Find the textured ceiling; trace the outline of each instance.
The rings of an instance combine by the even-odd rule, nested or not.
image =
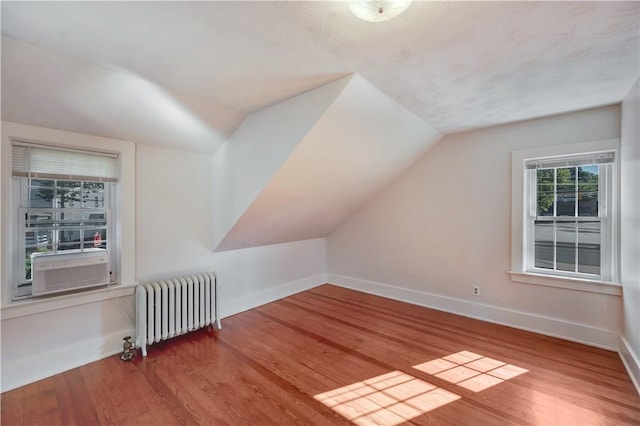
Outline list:
[[[414,2],[403,15],[383,23],[366,23],[350,14],[347,2],[2,2],[2,34],[97,65],[117,73],[127,73],[174,91],[240,112],[251,112],[355,71],[441,132],[448,133],[620,102],[640,72],[639,53],[640,2]]]

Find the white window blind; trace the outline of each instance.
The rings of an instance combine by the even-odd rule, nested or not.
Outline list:
[[[12,175],[35,178],[82,180],[86,180],[106,182],[117,182],[118,174],[118,155],[109,153],[77,150],[39,145],[21,142],[14,142],[12,146]]]
[[[602,152],[600,153],[586,154],[564,157],[560,158],[556,157],[540,158],[525,161],[525,168],[529,170],[534,169],[559,168],[566,167],[571,167],[602,164],[610,164],[614,162],[614,152]]]

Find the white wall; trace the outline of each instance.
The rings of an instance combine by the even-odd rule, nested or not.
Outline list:
[[[136,278],[141,281],[205,270],[216,271],[222,287],[222,317],[227,316],[326,282],[328,269],[332,282],[443,309],[608,347],[621,328],[622,303],[619,297],[515,283],[509,280],[510,150],[620,136],[620,112],[616,106],[448,136],[346,221],[328,240],[316,239],[212,254],[211,228],[212,156],[141,145],[136,146]],[[39,313],[35,302],[29,315],[15,316],[2,309],[1,362],[2,392],[120,351],[122,335],[133,334],[134,301],[125,288],[115,299],[100,293],[84,302],[74,301]],[[635,189],[624,182],[638,177],[637,133],[623,144],[624,158],[635,158],[623,176],[623,192]],[[637,334],[638,302],[631,299],[626,308],[626,339],[637,353]],[[633,136],[633,104],[637,110],[637,95],[626,104],[624,127]],[[623,231],[639,228],[637,215],[624,220]],[[471,297],[471,284],[481,285],[481,297]],[[637,277],[637,272],[627,269],[623,277]],[[44,138],[48,129],[40,129]]]
[[[511,150],[620,137],[620,112],[617,106],[602,108],[462,133],[445,137],[402,175],[346,221],[327,240],[328,278],[330,282],[424,305],[609,348],[616,348],[621,324],[621,297],[513,282],[507,272],[510,268],[511,168]],[[480,285],[480,297],[472,296],[472,285]]]
[[[309,283],[320,284],[325,282],[325,239],[318,239],[217,253],[212,253],[213,245],[211,236],[212,198],[212,162],[210,156],[138,145],[137,187],[138,191],[137,216],[137,280],[142,282],[172,275],[209,270],[216,272],[222,286],[223,298],[222,309],[224,317],[253,306],[245,300],[275,300],[269,294],[287,294],[287,291],[304,287]],[[277,286],[284,286],[278,293]]]
[[[243,248],[248,241],[256,246],[308,239],[326,237],[360,205],[380,188],[404,170],[442,136],[437,131],[358,74],[353,74],[335,99],[286,159],[282,161],[277,170],[218,246],[216,250]],[[233,181],[221,182],[232,188]],[[234,191],[242,193],[239,187]],[[246,167],[254,162],[247,162]]]
[[[284,162],[291,154],[350,80],[352,76],[348,76],[308,92],[303,93],[250,114],[234,132],[229,139],[216,153],[213,159],[213,244],[215,250],[244,212],[265,187]]]
[[[622,212],[621,233],[621,277],[623,286],[624,318],[620,352],[640,394],[640,79],[637,79],[633,87],[625,98],[622,104],[621,167],[621,208]]]
[[[141,145],[137,145],[136,162],[136,276],[138,282],[199,271],[215,271],[222,287],[222,317],[227,316],[326,282],[325,273],[325,239],[318,239],[212,254],[211,219],[212,156]],[[134,314],[133,287],[116,292],[119,298],[110,299],[111,294],[90,293],[83,301],[71,299],[58,306],[42,307],[42,303],[32,302],[29,315],[16,315],[9,309],[2,309],[1,348],[1,389],[5,391],[121,351],[123,335],[134,335]]]

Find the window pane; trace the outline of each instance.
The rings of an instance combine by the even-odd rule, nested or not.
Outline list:
[[[81,223],[85,215],[81,212],[75,211],[62,211],[59,215],[58,225],[59,229],[77,228],[81,226]]]
[[[52,187],[30,187],[30,207],[35,208],[44,208],[53,207],[53,203],[55,198],[55,189]]]
[[[552,269],[554,268],[554,229],[553,222],[539,221],[535,221],[535,267],[541,268]]]
[[[556,216],[575,216],[576,176],[576,167],[571,167],[569,168],[559,168],[556,172],[556,189],[557,197]]]
[[[58,188],[57,195],[58,208],[71,208],[80,207],[80,203],[81,199],[79,190],[59,189]]]
[[[34,250],[41,248],[45,248],[53,242],[53,231],[33,230],[35,231],[27,231],[25,234],[25,246]]]
[[[57,181],[57,185],[58,189],[56,194],[58,203],[57,207],[64,208],[75,208],[80,207],[81,197],[81,181]]]
[[[54,226],[55,222],[56,222],[55,217],[53,211],[47,211],[43,212],[33,213],[28,216],[30,220],[27,224],[27,228],[48,228]]]
[[[589,166],[582,166],[578,168],[578,216],[589,216],[598,217],[598,189],[599,169],[597,165],[593,165]]]
[[[31,255],[34,251],[34,249],[27,248],[25,256],[25,274],[23,278],[24,279],[29,281],[32,277],[32,268],[31,270],[32,264],[31,259]]]
[[[84,230],[84,248],[100,248],[107,249],[107,238],[106,229],[100,229],[96,230]]]
[[[66,229],[63,231],[58,231],[58,250],[65,250],[78,249],[82,248],[81,241],[81,229]]]
[[[102,227],[106,226],[106,217],[105,213],[90,213],[85,216],[85,228],[89,228]]]
[[[62,180],[58,180],[56,185],[60,188],[64,188],[78,190],[80,189],[82,185],[82,181],[69,180],[71,181]]]
[[[82,195],[83,207],[88,208],[104,208],[104,183],[94,182],[84,182]]]
[[[25,273],[22,278],[25,280],[31,280],[32,276],[31,261],[31,254],[35,252],[41,253],[51,251],[53,250],[53,246],[49,244],[47,245],[41,245],[37,247],[27,247],[25,251],[25,256],[24,260],[25,268]]]
[[[601,232],[601,222],[580,222],[578,225],[578,272],[600,275],[600,268]]]
[[[537,216],[552,216],[554,213],[553,209],[554,199],[554,169],[543,169],[537,171]]]
[[[41,186],[52,187],[54,186],[54,182],[53,180],[43,179],[32,179],[31,182],[31,186]]]
[[[71,235],[71,237],[74,241],[67,240],[63,241],[62,238],[60,244],[58,244],[57,249],[58,251],[73,250],[77,250],[81,248],[81,244],[79,236],[80,235],[80,231],[76,231],[75,234]]]
[[[573,222],[569,223],[565,222],[558,222],[556,225],[556,269],[558,270],[575,272],[576,252],[576,224]]]

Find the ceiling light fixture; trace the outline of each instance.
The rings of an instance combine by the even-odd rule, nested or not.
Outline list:
[[[393,18],[401,14],[409,7],[413,0],[359,0],[350,2],[349,8],[356,17],[368,22],[382,22]]]

